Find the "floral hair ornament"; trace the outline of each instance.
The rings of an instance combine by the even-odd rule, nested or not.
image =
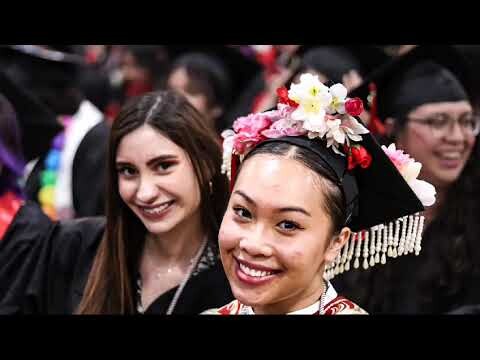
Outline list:
[[[233,125],[233,130],[226,130],[221,134],[224,139],[223,146],[223,160],[222,173],[226,173],[230,180],[232,179],[232,156],[236,155],[241,158],[256,145],[268,139],[279,138],[285,136],[306,136],[310,139],[320,138],[326,141],[326,146],[336,153],[347,157],[350,171],[357,166],[364,168],[370,167],[371,158],[365,148],[359,144],[362,140],[362,135],[369,132],[354,116],[360,115],[363,111],[363,101],[358,98],[351,99],[347,98],[347,89],[341,84],[336,84],[330,87],[325,86],[317,76],[308,73],[301,75],[299,84],[292,84],[289,90],[284,87],[277,90],[279,101],[277,109],[261,113],[256,113],[243,117],[238,118]]]
[[[224,131],[222,174],[226,173],[230,180],[232,189],[236,174],[236,170],[240,163],[253,148],[269,142],[284,142],[308,149],[317,154],[331,171],[344,195],[347,213],[347,225],[352,231],[352,235],[335,260],[326,266],[324,277],[329,279],[352,268],[368,268],[380,263],[384,265],[386,258],[420,252],[424,218],[419,213],[435,202],[435,189],[430,184],[417,179],[421,165],[393,145],[381,148],[363,124],[355,118],[363,112],[363,102],[357,98],[348,98],[346,89],[341,83],[328,87],[320,82],[317,76],[303,73],[298,84],[292,84],[290,89],[282,88],[277,90],[279,101],[276,109],[239,118],[233,123],[233,129]]]

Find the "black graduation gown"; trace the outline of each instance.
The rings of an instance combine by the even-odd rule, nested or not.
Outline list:
[[[102,121],[90,129],[82,140],[75,154],[72,169],[72,189],[73,205],[76,217],[83,217],[104,215],[105,188],[107,159],[107,146],[110,128],[106,121]],[[44,167],[44,162],[46,155],[39,159],[28,178],[25,187],[25,191],[27,198],[33,201],[37,201],[38,192],[40,188],[40,174]]]
[[[0,314],[72,314],[80,302],[93,261],[105,227],[105,219],[101,217],[70,220],[59,223],[52,222],[40,209],[36,203],[28,202],[19,211],[0,245]],[[203,270],[189,280],[177,303],[173,314],[198,314],[208,309],[220,306],[234,299],[218,256],[215,265]],[[157,298],[144,313],[150,314],[164,314],[176,289],[174,288]]]
[[[426,290],[423,277],[433,262],[440,271],[448,266],[436,248],[435,240],[426,236],[423,240],[422,250],[418,256],[411,254],[394,259],[389,258],[385,265],[377,265],[367,270],[354,270],[336,277],[332,282],[338,291],[356,302],[371,314],[442,314],[451,312],[463,306],[480,304],[480,277],[479,266],[475,264],[475,269],[464,274],[459,280],[460,288],[453,294],[449,294],[451,285],[447,281],[442,287]],[[438,282],[442,280],[434,279]]]

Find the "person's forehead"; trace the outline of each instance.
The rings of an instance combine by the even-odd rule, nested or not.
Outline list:
[[[259,154],[249,159],[243,164],[236,183],[236,188],[242,189],[253,197],[273,203],[278,202],[284,204],[290,202],[302,203],[319,202],[322,198],[321,185],[318,175],[299,161],[294,159],[271,155]]]

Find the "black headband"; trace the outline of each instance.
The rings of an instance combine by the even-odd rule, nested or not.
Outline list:
[[[279,142],[280,143],[286,143],[306,149],[311,151],[317,155],[335,184],[339,187],[343,194],[345,200],[346,212],[346,225],[352,217],[357,215],[358,211],[357,201],[359,192],[357,182],[354,176],[347,169],[347,161],[346,157],[335,153],[331,148],[327,148],[324,142],[317,139],[312,139],[302,136],[296,137],[284,137],[269,139],[259,144],[257,148],[269,143]]]

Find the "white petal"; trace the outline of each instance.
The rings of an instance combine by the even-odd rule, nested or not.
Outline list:
[[[365,134],[369,133],[369,130],[366,128],[358,121],[353,117],[350,116],[344,121],[344,125],[350,127],[348,128],[352,129],[355,134]]]
[[[415,193],[424,206],[430,206],[434,204],[436,200],[435,196],[436,194],[436,190],[434,186],[427,182],[420,180],[415,180],[408,184],[412,189]]]
[[[345,141],[345,134],[342,130],[341,128],[336,129],[338,130],[333,131],[333,136],[336,142],[343,144]]]
[[[420,172],[422,165],[421,163],[412,161],[406,165],[402,168],[402,174],[405,179],[409,183],[417,178]]]
[[[298,107],[291,115],[292,119],[296,121],[298,121],[305,120],[306,116],[306,115],[302,107]]]
[[[340,150],[339,152],[338,146],[336,143],[332,148],[334,152],[340,155],[345,156],[345,154],[343,154]]]
[[[352,140],[358,142],[362,141],[362,137],[360,135],[352,134],[348,134],[348,137]]]
[[[348,92],[346,88],[343,84],[338,83],[330,87],[330,92],[334,98],[335,97],[336,97],[340,99],[345,99],[347,95]]]
[[[233,130],[229,129],[225,130],[221,133],[221,136],[225,139],[229,138],[230,137],[235,135],[235,132]]]

